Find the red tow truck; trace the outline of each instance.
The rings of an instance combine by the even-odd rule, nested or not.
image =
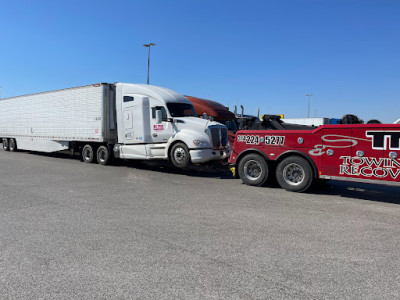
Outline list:
[[[307,191],[315,181],[320,179],[349,181],[400,186],[400,124],[362,124],[340,125],[324,125],[317,128],[304,126],[300,127],[284,124],[278,119],[270,118],[266,116],[263,121],[262,129],[238,131],[229,161],[232,166],[233,173],[240,177],[244,183],[254,186],[261,186],[270,178],[274,176],[281,187],[289,191],[300,192]]]

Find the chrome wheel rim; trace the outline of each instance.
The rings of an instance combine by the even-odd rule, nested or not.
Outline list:
[[[175,161],[179,163],[180,164],[184,162],[185,162],[186,158],[186,152],[184,148],[180,147],[179,147],[175,149],[174,153],[174,157]]]
[[[101,149],[98,154],[98,158],[100,162],[105,162],[106,156],[105,150],[103,149]]]
[[[295,186],[299,185],[304,181],[305,175],[303,168],[299,165],[295,163],[291,163],[287,165],[286,165],[283,171],[283,178],[285,182],[291,185]]]
[[[255,160],[248,160],[244,165],[244,174],[247,179],[253,181],[259,179],[262,173],[262,168],[260,163]]]
[[[91,159],[92,155],[91,156],[92,151],[88,148],[84,149],[84,158],[87,162],[88,161]]]

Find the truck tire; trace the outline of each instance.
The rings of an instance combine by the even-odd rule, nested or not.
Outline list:
[[[176,143],[171,149],[170,153],[170,157],[171,161],[175,167],[182,168],[184,168],[188,166],[190,162],[190,155],[188,147],[183,143]]]
[[[110,160],[110,152],[107,146],[101,145],[97,150],[97,162],[101,165],[105,165],[109,164]]]
[[[278,165],[276,169],[276,177],[278,182],[281,187],[288,191],[297,192],[304,192],[309,189],[312,184],[314,179],[312,170],[311,166],[308,161],[301,157],[295,156],[290,156],[281,161]]]
[[[249,154],[243,157],[240,161],[238,165],[238,169],[239,177],[241,178],[242,182],[248,185],[253,186],[261,186],[265,184],[268,178],[269,169],[266,161],[261,155],[253,153],[254,154]]]
[[[14,152],[17,151],[17,147],[15,139],[11,138],[10,140],[9,138],[9,150],[10,152]]]
[[[88,144],[87,144],[83,147],[81,155],[83,162],[87,163],[91,163],[95,162],[95,151],[92,145]]]
[[[3,148],[5,151],[9,151],[9,143],[7,138],[3,138],[2,142]]]

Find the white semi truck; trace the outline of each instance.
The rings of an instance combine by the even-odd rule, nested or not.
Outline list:
[[[225,159],[229,155],[230,149],[226,125],[198,118],[190,101],[178,93],[168,89],[150,85],[123,83],[100,83],[84,86],[2,99],[0,101],[0,136],[5,151],[27,150],[43,152],[53,152],[67,150],[80,153],[84,162],[88,163],[97,162],[103,165],[108,164],[112,156],[124,159],[158,159],[169,160],[177,167],[184,168],[190,163],[202,163]]]

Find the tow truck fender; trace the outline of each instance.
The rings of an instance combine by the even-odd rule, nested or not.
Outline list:
[[[270,160],[268,156],[262,151],[258,149],[254,148],[250,148],[243,151],[238,155],[238,156],[235,161],[235,166],[237,166],[239,161],[246,155],[250,153],[256,153],[260,155],[266,159],[268,161]]]

